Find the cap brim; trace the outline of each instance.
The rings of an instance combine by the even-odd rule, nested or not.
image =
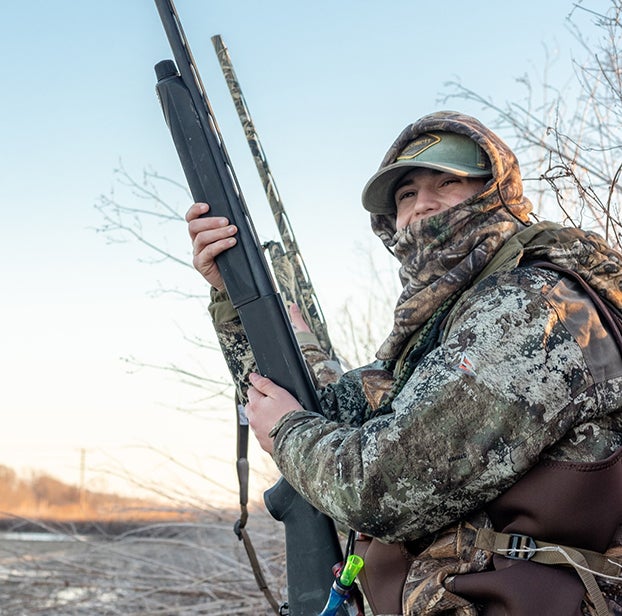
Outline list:
[[[401,161],[387,166],[378,171],[367,183],[363,190],[362,201],[364,208],[371,213],[380,214],[388,214],[395,213],[396,209],[394,198],[395,189],[400,179],[413,168],[427,168],[450,173],[458,176],[469,177],[491,177],[491,169],[477,169],[470,167],[455,165],[446,165],[429,162]]]

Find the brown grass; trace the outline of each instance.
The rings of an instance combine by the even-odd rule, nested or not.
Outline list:
[[[48,476],[22,480],[9,470],[0,467],[0,476],[11,480],[0,484],[5,511],[0,521],[4,533],[0,533],[0,613],[4,616],[42,615],[85,616],[110,615],[139,616],[207,614],[213,616],[236,614],[261,616],[273,613],[254,579],[245,551],[232,530],[239,513],[234,510],[178,510],[141,500],[94,493],[85,494]],[[281,525],[271,519],[261,506],[251,512],[247,526],[270,586],[280,602],[284,588],[284,548]]]
[[[76,486],[67,484],[44,472],[33,472],[29,478],[19,477],[12,469],[0,465],[0,507],[4,515],[60,522],[75,521],[126,521],[135,522],[142,521],[191,519],[198,512],[185,510],[180,507],[167,507],[144,498],[128,498],[111,493],[82,490]]]

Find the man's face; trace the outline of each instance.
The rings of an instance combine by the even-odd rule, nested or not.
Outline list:
[[[482,190],[488,180],[487,178],[472,178],[459,176],[449,173],[423,168],[416,168],[409,172],[399,181],[395,190],[394,197],[397,210],[396,225],[397,230],[403,229],[413,222],[424,219],[456,206]]]

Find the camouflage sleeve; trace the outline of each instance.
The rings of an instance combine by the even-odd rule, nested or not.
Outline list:
[[[306,361],[313,375],[317,388],[321,389],[325,387],[329,384],[337,381],[344,372],[339,362],[331,359],[329,355],[322,349],[317,338],[313,333],[307,332],[296,332],[296,338]]]
[[[247,400],[246,391],[249,385],[248,374],[252,371],[256,371],[256,365],[246,335],[236,311],[230,301],[226,291],[211,290],[211,302],[208,309],[212,318],[218,341],[224,357],[236,387],[239,399],[245,404]],[[299,345],[312,374],[317,388],[321,389],[338,380],[343,372],[339,363],[330,359],[328,355],[321,347],[316,337],[312,333],[300,332],[295,334]]]
[[[612,372],[606,365],[612,354],[611,345],[601,359],[586,347],[586,340],[612,345],[590,305],[583,300],[573,303],[573,290],[559,284],[557,275],[528,268],[490,277],[469,292],[445,332],[441,345],[425,357],[394,401],[391,413],[370,419],[361,425],[347,425],[302,410],[286,415],[276,427],[274,458],[284,477],[312,503],[340,523],[386,541],[412,540],[433,532],[494,499],[537,462],[543,451],[564,451],[564,443],[579,455],[591,456],[588,448],[578,454],[588,431],[579,429],[590,424],[592,433],[598,434],[598,419],[622,406],[620,358]],[[617,437],[619,441],[622,425],[617,412]]]
[[[226,291],[218,291],[212,288],[211,293],[211,302],[208,309],[212,319],[217,338],[237,392],[238,399],[242,404],[246,404],[247,400],[246,392],[249,386],[248,376],[250,372],[256,371],[256,364],[245,332],[237,313],[230,300]]]

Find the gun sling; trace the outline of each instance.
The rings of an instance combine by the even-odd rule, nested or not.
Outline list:
[[[573,567],[581,579],[596,609],[598,616],[607,616],[609,612],[601,591],[596,582],[594,574],[600,575],[621,580],[622,564],[598,552],[551,543],[537,540],[525,535],[499,532],[489,529],[480,528],[477,533],[474,546],[481,549],[515,560],[528,560],[532,562],[547,565],[560,565]]]

